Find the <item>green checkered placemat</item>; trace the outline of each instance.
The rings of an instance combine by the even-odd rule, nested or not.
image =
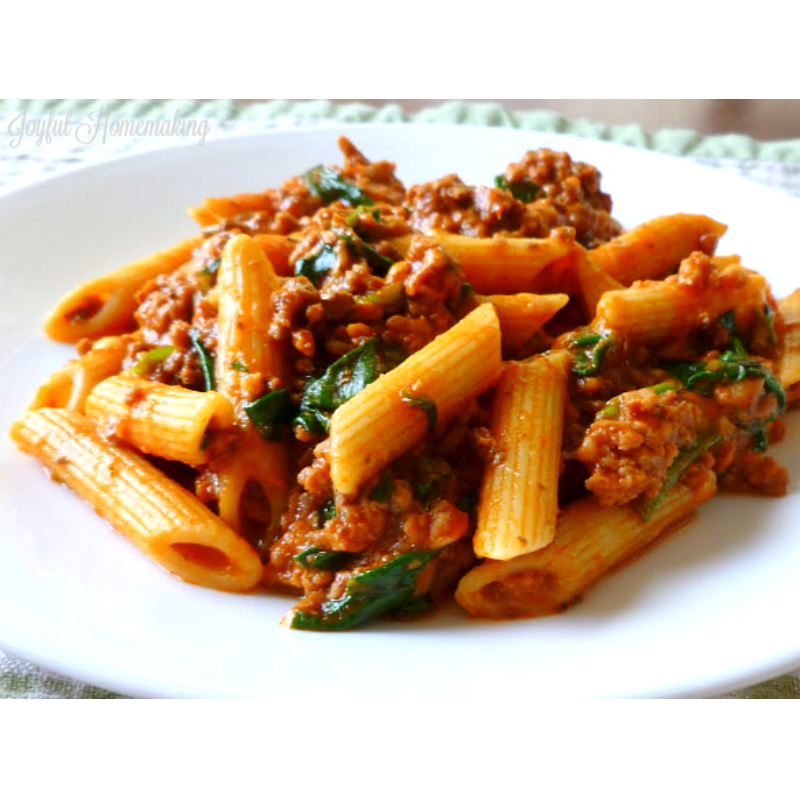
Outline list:
[[[208,139],[272,127],[285,127],[342,122],[441,123],[497,126],[576,135],[684,157],[753,179],[800,197],[800,139],[781,141],[759,141],[738,134],[703,136],[689,130],[665,130],[648,132],[638,125],[612,126],[585,120],[570,120],[550,110],[516,110],[496,103],[452,101],[408,115],[399,104],[391,103],[378,107],[358,102],[336,103],[325,100],[301,101],[270,100],[244,104],[228,100],[0,100],[0,189],[23,185],[74,167],[136,151],[164,146],[162,138],[131,135],[111,138],[100,147],[94,142],[80,142],[73,136],[60,136],[51,123],[49,138],[47,121],[70,116],[78,120],[101,114],[112,120],[176,120],[208,120]],[[0,651],[0,698],[110,699],[120,696],[67,678]],[[800,671],[723,697],[750,699],[800,698]],[[171,142],[197,140],[197,130],[173,134]],[[20,126],[24,122],[39,123],[33,132],[21,136]]]

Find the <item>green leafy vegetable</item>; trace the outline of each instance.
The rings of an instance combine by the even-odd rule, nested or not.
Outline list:
[[[231,364],[231,368],[244,373],[249,373],[248,368],[238,360],[234,360]]]
[[[402,392],[403,401],[413,407],[418,408],[425,413],[427,420],[427,432],[430,433],[435,429],[438,418],[438,410],[434,401],[427,397],[423,396],[416,396],[404,390]]]
[[[279,389],[270,392],[244,406],[244,411],[262,437],[268,441],[276,441],[280,440],[284,431],[290,423],[293,415],[293,408],[289,391],[285,389]]]
[[[304,177],[309,188],[322,199],[324,203],[328,204],[337,200],[345,201],[352,206],[374,206],[374,201],[364,193],[355,185],[343,178],[332,169],[320,165],[307,172]]]
[[[333,246],[323,243],[320,249],[315,252],[300,259],[295,264],[295,275],[306,277],[314,286],[318,286],[320,281],[326,276],[328,272],[338,264],[338,257]]]
[[[190,329],[189,336],[195,350],[198,354],[203,375],[206,391],[214,391],[216,387],[214,372],[214,361],[212,357],[208,352],[200,339],[198,332],[194,329]]]
[[[326,522],[336,517],[336,510],[335,499],[331,498],[317,509],[317,522],[318,528],[323,528]]]
[[[671,490],[694,461],[717,444],[721,438],[717,436],[708,435],[699,437],[696,442],[681,449],[668,469],[664,483],[656,496],[648,500],[642,499],[636,502],[636,509],[644,521],[648,521],[655,511],[659,507]]]
[[[343,356],[335,362],[319,377],[311,380],[307,383],[302,397],[299,411],[294,424],[299,424],[311,433],[327,433],[330,414],[385,372],[397,365],[395,361],[397,354],[393,351],[379,349],[377,339],[373,338]]]
[[[395,488],[394,482],[388,473],[383,472],[368,496],[368,500],[385,503],[391,499]]]
[[[380,566],[357,575],[349,580],[341,597],[323,602],[318,613],[299,611],[292,617],[291,628],[298,629],[324,631],[338,631],[358,627],[392,610],[407,608],[415,598],[415,588],[417,577],[438,551],[407,552]]]
[[[346,244],[351,254],[357,258],[364,258],[374,274],[383,278],[396,261],[382,254],[365,242],[360,240],[356,241],[351,235],[345,234],[341,238]]]
[[[323,550],[315,546],[311,546],[299,554],[294,556],[293,560],[304,567],[318,570],[335,571],[343,568],[352,558],[353,554],[341,551],[337,551]]]
[[[126,371],[133,375],[147,375],[153,368],[162,363],[174,352],[174,346],[162,346],[139,354],[136,363]]]
[[[586,332],[577,335],[569,342],[569,350],[572,356],[573,363],[572,368],[573,373],[582,377],[593,376],[598,372],[609,349],[613,343],[613,336],[603,337],[600,333]]]
[[[524,203],[528,203],[534,201],[543,191],[541,187],[532,181],[524,180],[512,182],[508,182],[504,175],[499,175],[495,177],[495,185],[499,188],[509,192],[518,200]]]

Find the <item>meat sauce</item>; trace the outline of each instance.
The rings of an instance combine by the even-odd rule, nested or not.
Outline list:
[[[216,345],[215,273],[225,243],[238,232],[288,236],[290,274],[272,296],[273,316],[269,335],[288,349],[292,371],[288,386],[272,380],[267,389],[288,388],[293,408],[302,410],[308,387],[328,375],[341,383],[352,375],[338,366],[344,356],[369,352],[379,373],[391,368],[451,327],[476,306],[475,295],[454,259],[426,232],[433,228],[469,236],[542,237],[567,226],[586,249],[598,246],[623,232],[594,167],[574,161],[566,154],[541,149],[508,166],[492,187],[468,187],[455,175],[405,189],[389,162],[370,163],[346,138],[339,141],[345,164],[322,176],[329,182],[343,181],[348,195],[329,199],[309,173],[263,194],[262,210],[235,215],[205,229],[205,241],[185,268],[151,282],[140,291],[136,319],[143,335],[131,343],[126,366],[137,363],[142,353],[167,346],[170,354],[148,369],[152,379],[196,389],[203,388],[202,358],[190,332],[213,358]],[[561,499],[566,502],[590,491],[605,505],[656,501],[680,456],[695,448],[697,458],[713,459],[722,489],[776,495],[786,492],[786,472],[762,451],[783,432],[779,416],[785,402],[770,378],[781,340],[773,300],[768,296],[765,307],[739,310],[728,326],[708,317],[685,323],[666,348],[648,347],[596,325],[573,302],[531,342],[526,354],[552,347],[583,353],[571,375],[565,422]],[[350,498],[335,493],[331,479],[325,416],[294,417],[290,446],[297,478],[282,516],[281,533],[263,549],[266,585],[302,596],[295,610],[313,617],[351,592],[357,576],[376,575],[412,553],[413,588],[392,610],[398,616],[420,613],[436,602],[473,561],[471,541],[484,462],[493,455],[488,426],[488,396],[470,404],[442,434],[430,435]],[[700,293],[719,277],[708,254],[698,253],[672,277]],[[703,363],[708,374],[688,388],[679,377],[693,367]],[[213,507],[215,488],[196,475],[198,495]],[[250,497],[250,517],[261,524],[270,514]],[[394,239],[412,237],[403,258],[393,245]],[[735,350],[741,370],[731,379],[729,356]],[[576,326],[595,349],[576,345]],[[597,340],[608,343],[598,355]]]

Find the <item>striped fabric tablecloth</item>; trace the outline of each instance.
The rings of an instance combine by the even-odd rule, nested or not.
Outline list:
[[[762,143],[740,135],[702,136],[690,130],[645,131],[639,126],[610,126],[586,120],[570,121],[550,110],[514,111],[495,103],[449,102],[407,116],[397,104],[375,107],[358,103],[335,104],[329,101],[265,101],[240,105],[234,101],[148,100],[16,101],[0,100],[0,193],[82,166],[177,143],[213,140],[236,134],[313,124],[322,126],[344,122],[427,122],[500,126],[562,133],[604,140],[683,157],[743,176],[800,197],[800,140]],[[0,650],[0,698],[63,698],[68,699],[115,698],[114,694],[43,669]],[[800,698],[800,671],[724,696],[732,698]],[[151,121],[152,125],[135,127],[134,121]],[[82,137],[74,133],[78,125],[84,125]]]

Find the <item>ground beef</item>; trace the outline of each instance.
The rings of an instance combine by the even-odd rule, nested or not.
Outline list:
[[[612,203],[610,196],[601,191],[601,174],[595,167],[572,159],[568,154],[547,149],[527,152],[521,161],[508,166],[503,177],[509,186],[525,181],[540,187],[541,195],[526,205],[525,214],[520,227],[520,233],[525,236],[544,237],[555,227],[571,226],[576,230],[576,241],[588,248],[595,247],[619,235],[622,231],[621,225],[611,217]]]
[[[659,395],[651,389],[643,389],[625,393],[614,400],[614,405],[618,410],[615,417],[596,419],[589,428],[576,454],[577,459],[588,468],[590,474],[585,486],[595,494],[603,505],[621,505],[643,494],[647,497],[654,497],[663,485],[668,470],[680,449],[695,442],[701,419],[701,410],[695,403],[671,390]]]

